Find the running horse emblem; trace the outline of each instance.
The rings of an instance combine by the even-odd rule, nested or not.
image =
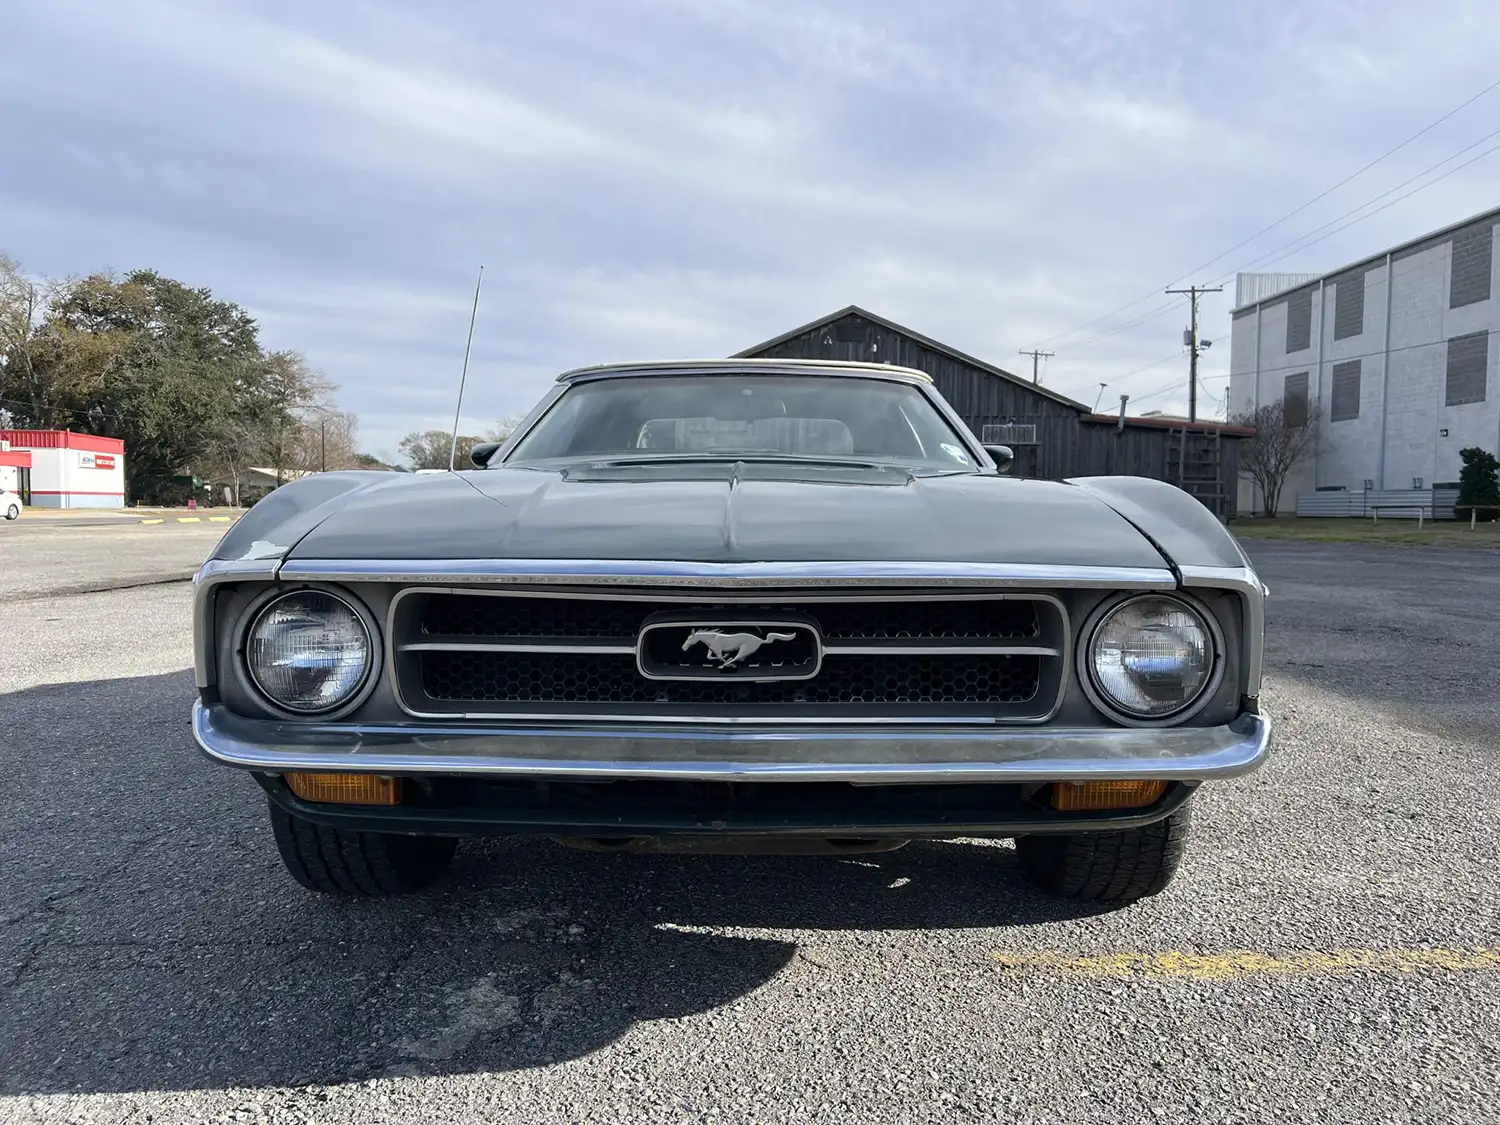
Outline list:
[[[750,632],[723,632],[711,630],[701,630],[690,633],[682,646],[683,652],[700,643],[706,647],[711,660],[718,661],[720,669],[728,669],[756,652],[766,645],[777,642],[795,640],[796,634],[788,632],[769,632],[762,637]]]

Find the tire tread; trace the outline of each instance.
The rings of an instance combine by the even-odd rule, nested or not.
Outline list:
[[[1169,885],[1184,856],[1191,825],[1190,807],[1185,805],[1160,821],[1135,829],[1022,837],[1016,843],[1023,875],[1041,890],[1057,896],[1083,901],[1128,902],[1158,894]]]
[[[282,862],[294,879],[308,890],[345,897],[381,897],[417,891],[440,878],[449,866],[458,842],[453,838],[412,836],[341,829],[315,823],[286,812],[273,801],[268,804],[273,832]]]

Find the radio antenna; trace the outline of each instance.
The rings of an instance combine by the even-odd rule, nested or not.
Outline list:
[[[455,471],[456,461],[456,446],[460,422],[460,417],[472,344],[483,273],[483,267],[481,265],[476,286],[464,358],[450,449],[450,472]]]

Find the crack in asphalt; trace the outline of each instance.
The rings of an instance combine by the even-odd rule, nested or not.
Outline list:
[[[14,925],[33,920],[44,920],[41,934],[31,942],[0,988],[7,993],[19,986],[43,949],[47,946],[57,919],[63,912],[63,904],[123,874],[139,857],[140,852],[172,835],[173,829],[169,827],[126,846],[129,852],[126,858],[107,868],[98,871],[68,889],[48,893],[36,905],[8,923]]]
[[[101,582],[84,583],[13,593],[0,598],[0,602],[29,602],[143,588],[148,587],[192,582],[196,571],[167,576],[141,576]]]

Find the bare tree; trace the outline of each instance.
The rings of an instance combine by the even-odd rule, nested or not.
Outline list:
[[[324,409],[335,387],[328,379],[313,370],[299,353],[279,350],[268,355],[262,385],[265,408],[260,415],[264,436],[264,450],[270,467],[276,470],[278,486],[283,483],[286,469],[306,470],[316,466],[307,463],[308,419]]]
[[[1319,418],[1308,411],[1305,401],[1294,401],[1290,414],[1285,400],[1279,399],[1232,418],[1233,424],[1253,429],[1256,435],[1240,443],[1239,466],[1241,475],[1253,481],[1261,493],[1265,515],[1275,517],[1285,482],[1292,471],[1311,456],[1316,447],[1319,428]]]
[[[334,471],[359,467],[358,432],[358,418],[356,414],[315,407],[308,412],[295,434],[292,443],[290,466],[305,472]]]
[[[506,416],[498,421],[496,426],[487,431],[485,440],[495,442],[505,442],[520,424],[522,419],[516,416]]]
[[[0,398],[21,406],[22,387],[28,395],[36,382],[35,332],[45,316],[52,284],[32,278],[23,273],[20,263],[0,253]]]
[[[399,443],[400,454],[407,459],[412,469],[448,469],[450,464],[450,453],[454,451],[451,432],[440,430],[410,432]],[[474,446],[483,442],[486,438],[470,435],[459,435],[457,439],[455,463],[458,468],[469,468],[469,456]]]
[[[221,427],[209,441],[206,453],[215,483],[229,490],[229,502],[236,508],[241,506],[241,482],[247,469],[253,465],[264,450],[264,430],[252,420],[233,419]]]

